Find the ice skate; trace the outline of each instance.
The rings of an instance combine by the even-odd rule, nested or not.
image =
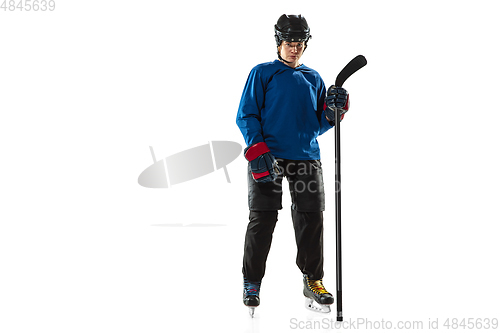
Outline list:
[[[304,286],[303,293],[306,298],[305,305],[307,309],[317,312],[324,313],[330,313],[331,311],[330,306],[334,301],[332,294],[328,293],[323,285],[322,280],[311,280],[304,273]]]
[[[244,279],[243,301],[244,305],[248,307],[250,315],[253,319],[254,316],[255,309],[260,303],[260,299],[259,297],[261,282],[250,281],[245,278]]]

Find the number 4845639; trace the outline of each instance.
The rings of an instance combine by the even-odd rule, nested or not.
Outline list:
[[[0,6],[0,9],[7,11],[54,11],[56,5],[54,0],[17,0],[19,1],[11,0],[4,0]]]

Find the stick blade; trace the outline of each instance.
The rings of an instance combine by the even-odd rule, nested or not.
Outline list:
[[[335,86],[338,87],[342,87],[342,86],[347,79],[358,70],[363,67],[367,64],[367,62],[366,58],[362,55],[358,55],[349,62],[342,70],[338,75],[335,82]]]

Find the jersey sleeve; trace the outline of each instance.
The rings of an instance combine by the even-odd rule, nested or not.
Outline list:
[[[246,142],[247,146],[249,146],[259,142],[264,142],[263,133],[261,123],[261,111],[264,106],[264,102],[266,85],[261,73],[256,67],[250,73],[245,85],[240,102],[236,119],[236,122]]]
[[[322,135],[334,126],[334,122],[329,122],[326,118],[325,112],[324,111],[326,108],[325,97],[326,99],[326,88],[324,83],[322,79],[320,77],[320,87],[318,90],[319,95],[318,98],[318,104],[317,111],[319,115],[318,120],[319,120],[320,130],[319,135]]]

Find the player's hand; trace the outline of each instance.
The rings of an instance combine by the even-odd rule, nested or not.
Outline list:
[[[340,87],[331,86],[328,90],[327,95],[325,101],[326,104],[325,115],[328,121],[335,121],[335,109],[339,107],[340,115],[342,116],[341,120],[343,119],[343,115],[349,110],[349,94],[344,88]]]
[[[265,142],[260,142],[245,148],[244,153],[245,158],[249,161],[250,168],[252,173],[252,176],[256,182],[270,182],[276,180],[278,176],[279,172],[278,164],[274,157],[271,153]]]

